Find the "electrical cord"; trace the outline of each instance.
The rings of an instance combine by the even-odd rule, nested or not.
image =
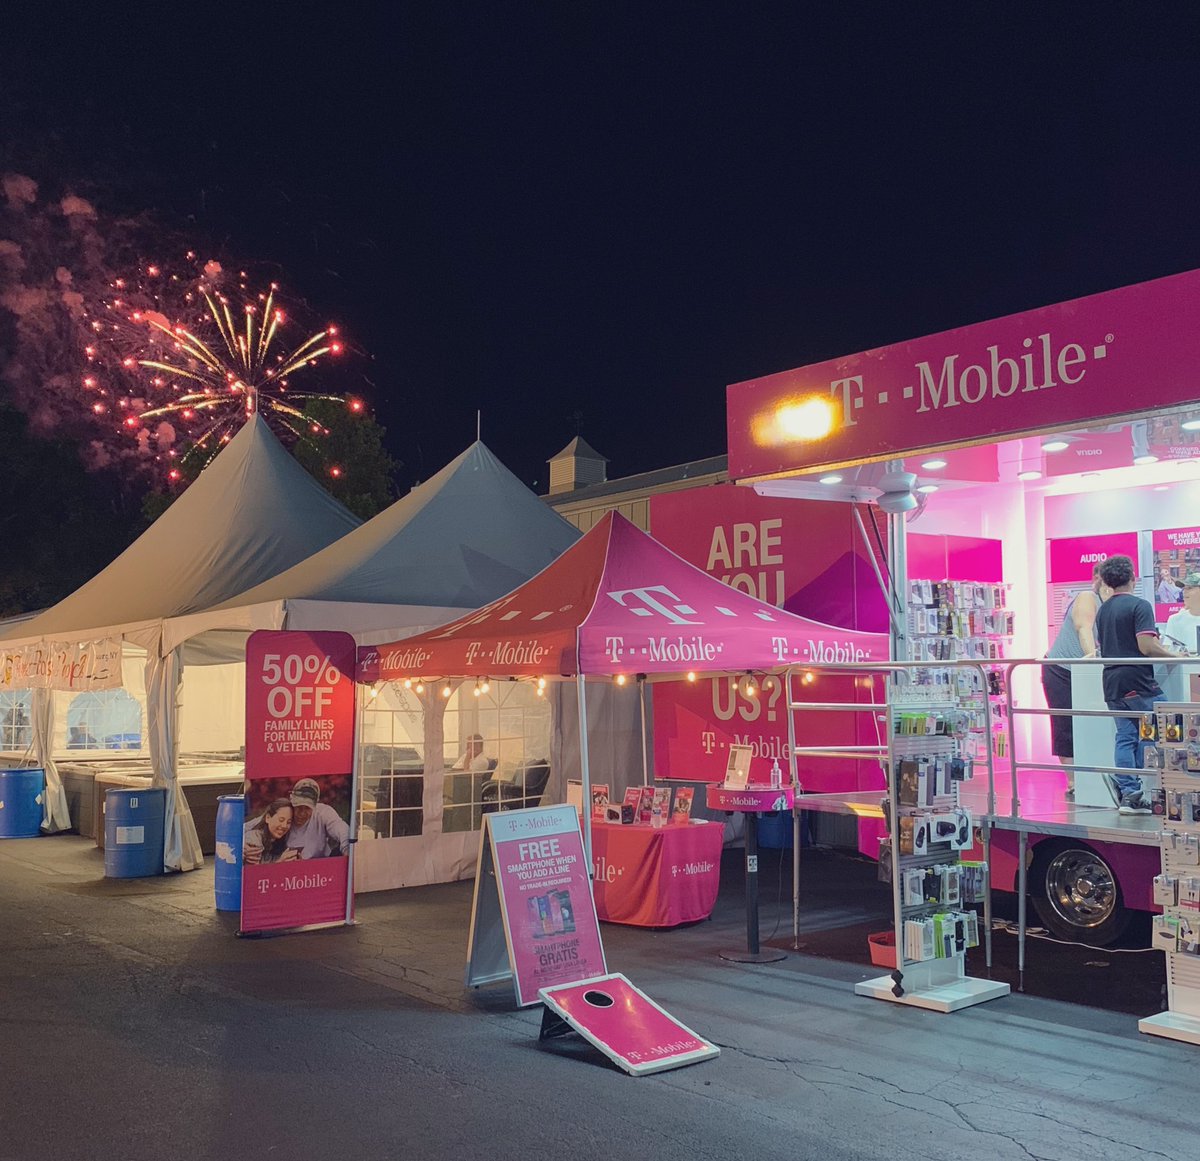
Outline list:
[[[1026,937],[1065,946],[1085,948],[1107,954],[1143,954],[1161,951],[1157,948],[1112,948],[1088,944],[1080,941],[1064,940],[1052,936],[1045,928],[1035,927],[1026,927]],[[1012,935],[1019,936],[1019,927],[1015,922],[1004,920],[992,919],[992,930]]]

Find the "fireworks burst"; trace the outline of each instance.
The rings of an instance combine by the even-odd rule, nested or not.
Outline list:
[[[277,302],[275,284],[264,294],[250,291],[244,271],[230,279],[218,262],[197,263],[194,253],[187,254],[190,272],[167,274],[159,264],[144,265],[136,277],[113,279],[99,308],[91,313],[83,384],[95,416],[110,416],[137,441],[140,453],[166,465],[168,480],[179,480],[183,458],[196,456],[202,467],[250,416],[258,413],[285,441],[313,440],[329,432],[306,415],[304,406],[315,399],[344,403],[354,414],[362,413],[362,403],[339,394],[290,390],[290,379],[299,373],[309,375],[324,357],[340,355],[344,346],[332,325],[310,334],[295,346],[286,342],[287,317]]]

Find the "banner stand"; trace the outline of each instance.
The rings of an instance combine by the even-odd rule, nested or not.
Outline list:
[[[578,812],[571,804],[483,815],[480,859],[475,881],[465,977],[466,985],[475,987],[511,978],[519,1007],[538,1004],[540,988],[600,975],[607,971]]]

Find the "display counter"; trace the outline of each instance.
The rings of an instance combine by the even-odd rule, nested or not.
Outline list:
[[[673,823],[657,828],[647,824],[616,824],[592,820],[592,853],[595,873],[594,896],[600,920],[639,927],[672,927],[710,917],[718,892],[724,824],[694,820],[686,824]]]
[[[219,796],[240,793],[244,783],[244,768],[240,762],[211,763],[179,769],[178,782],[184,791],[192,814],[203,854],[213,854],[215,847],[216,814]],[[97,769],[92,778],[92,813],[96,846],[104,849],[104,796],[108,789],[150,788],[152,781],[143,764],[140,772],[108,768]]]

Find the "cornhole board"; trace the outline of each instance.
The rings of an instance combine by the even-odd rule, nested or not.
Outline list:
[[[720,1049],[683,1025],[631,983],[623,974],[613,973],[573,983],[541,988],[538,994],[545,1006],[539,1038],[543,1040],[577,1032],[629,1075],[640,1076],[696,1063],[719,1055]]]

